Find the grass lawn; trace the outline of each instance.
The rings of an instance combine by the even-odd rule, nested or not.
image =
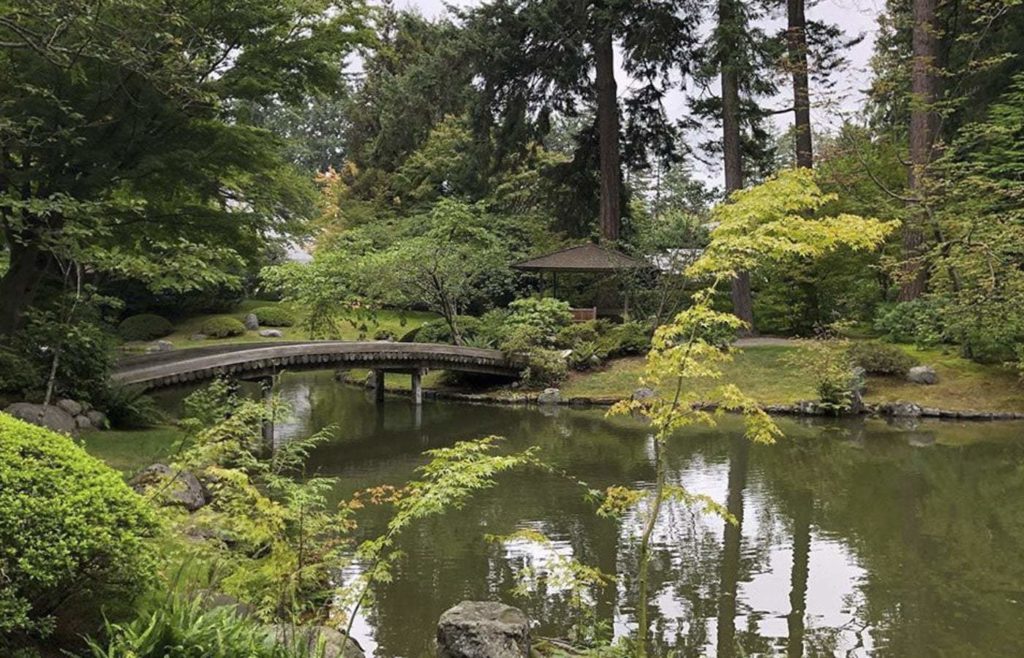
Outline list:
[[[934,366],[939,377],[939,383],[931,386],[912,384],[901,379],[885,377],[868,377],[867,402],[911,401],[921,405],[947,409],[991,411],[1024,411],[1024,385],[1013,371],[999,366],[978,364],[938,350],[919,350],[910,346],[900,346],[923,363]],[[813,386],[806,375],[790,363],[793,354],[801,348],[796,345],[745,347],[724,369],[723,383],[732,382],[763,404],[781,404],[816,398]],[[567,397],[627,397],[637,388],[644,362],[642,358],[618,359],[601,370],[589,373],[574,373],[561,389]]]
[[[245,300],[229,313],[201,315],[192,317],[176,323],[174,332],[163,339],[171,342],[177,348],[183,348],[224,344],[255,342],[268,342],[305,340],[309,338],[300,325],[305,316],[305,310],[300,307],[282,302],[258,300]],[[216,315],[228,315],[241,320],[254,309],[267,306],[287,308],[296,322],[290,327],[272,327],[282,332],[281,338],[266,338],[259,336],[258,331],[248,331],[240,336],[221,339],[209,338],[202,340],[192,340],[192,336],[201,332],[201,328],[205,320]],[[365,339],[372,340],[377,331],[389,331],[398,338],[426,322],[438,318],[434,313],[414,311],[401,312],[388,310],[378,311],[376,324],[368,323],[365,328],[355,327],[348,323],[342,325],[340,339],[345,340],[360,340],[360,333],[365,333]],[[124,345],[130,351],[143,351],[149,343],[135,342]]]
[[[91,431],[83,433],[81,440],[85,449],[91,454],[99,457],[111,467],[129,476],[156,462],[166,462],[175,451],[184,435],[179,428],[171,426],[159,426],[153,428],[133,430],[119,430]]]

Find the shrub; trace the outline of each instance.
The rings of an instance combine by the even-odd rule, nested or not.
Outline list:
[[[214,316],[204,321],[201,326],[200,331],[204,334],[216,338],[223,338],[243,335],[246,330],[244,324],[236,318],[229,316]]]
[[[857,397],[856,391],[862,383],[854,373],[849,348],[843,341],[812,341],[807,348],[799,351],[795,358],[797,363],[812,380],[816,389],[820,405],[825,409],[837,414],[848,411],[852,408]]]
[[[547,341],[547,337],[540,328],[529,325],[521,325],[515,327],[508,331],[501,344],[501,349],[507,353],[527,353],[532,349],[545,346]]]
[[[90,639],[88,643],[92,658],[164,658],[170,656],[185,658],[217,657],[276,658],[296,658],[318,655],[312,650],[303,651],[297,641],[292,649],[287,642],[281,643],[272,642],[266,628],[242,616],[231,606],[216,607],[207,610],[201,597],[188,599],[177,596],[161,597],[160,606],[146,612],[127,625],[107,623],[104,634],[106,639],[103,643]]]
[[[29,391],[43,387],[44,378],[41,371],[33,362],[14,350],[0,347],[0,392],[11,393],[21,396],[26,395]]]
[[[415,342],[449,344],[453,344],[454,340],[449,326],[442,318],[425,323],[418,329],[403,336],[402,342]],[[479,328],[479,320],[471,316],[457,316],[456,322],[464,339],[472,338],[476,335]],[[413,340],[405,340],[411,336]]]
[[[270,327],[289,327],[293,326],[295,321],[293,312],[284,307],[278,306],[266,306],[256,308],[252,312],[257,318],[260,325]]]
[[[120,337],[127,341],[149,341],[164,337],[172,333],[174,329],[170,321],[160,315],[152,314],[140,314],[127,317],[119,323],[117,331]]]
[[[513,301],[508,306],[510,313],[507,324],[512,327],[527,325],[538,328],[546,335],[553,337],[564,327],[572,322],[571,306],[566,302],[552,298],[527,298]]]
[[[874,328],[890,340],[897,342],[913,343],[920,346],[933,346],[943,341],[944,333],[941,311],[937,303],[927,299],[919,299],[912,301],[899,303],[881,311],[876,318]]]
[[[555,341],[556,346],[565,349],[573,349],[578,345],[585,342],[596,343],[600,337],[599,324],[595,321],[586,321],[588,322],[574,323],[562,328],[556,336]]]
[[[863,368],[865,372],[871,374],[904,376],[914,366],[918,364],[918,360],[909,355],[897,346],[877,341],[866,341],[852,344],[849,350],[849,357],[854,365]]]
[[[558,351],[535,347],[526,352],[530,363],[524,371],[522,377],[524,384],[530,387],[541,387],[556,386],[562,382],[568,374],[568,367],[565,360]]]
[[[593,341],[583,341],[576,344],[569,356],[569,364],[573,369],[580,370],[586,370],[597,365],[607,358],[608,354],[603,348]]]
[[[144,394],[141,390],[127,386],[107,385],[94,403],[105,412],[112,427],[119,429],[134,429],[151,427],[159,424],[165,420],[165,416],[152,397]]]
[[[643,323],[633,321],[613,326],[606,335],[606,342],[602,342],[602,347],[612,356],[620,356],[644,354],[650,349],[651,338],[647,328]]]
[[[0,554],[0,635],[11,633],[46,633],[51,627],[51,615],[68,597],[91,590],[93,595],[119,590],[120,598],[137,593],[153,571],[144,538],[155,532],[155,522],[149,505],[127,486],[119,474],[85,452],[69,438],[0,414]]]
[[[388,340],[392,341],[396,340],[396,336],[394,332],[390,330],[386,329],[380,329],[375,332],[373,336],[374,340]]]

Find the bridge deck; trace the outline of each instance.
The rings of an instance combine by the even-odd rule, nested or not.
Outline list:
[[[508,356],[497,350],[422,343],[400,343],[381,341],[354,342],[342,341],[312,341],[308,342],[280,342],[272,344],[238,344],[167,351],[128,358],[119,363],[112,376],[115,382],[147,388],[156,388],[182,383],[210,379],[221,375],[260,376],[286,370],[290,371],[350,367],[399,371],[416,371],[425,369],[450,370],[517,377],[526,364],[521,358]]]

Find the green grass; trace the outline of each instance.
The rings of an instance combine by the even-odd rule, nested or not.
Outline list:
[[[1024,411],[1024,385],[1013,371],[996,365],[983,365],[937,350],[919,350],[910,346],[900,346],[923,363],[934,366],[939,377],[939,383],[931,386],[913,384],[898,378],[884,377],[868,377],[866,401],[874,403],[901,400],[914,402],[923,406],[962,410],[971,409],[982,411]],[[808,376],[790,363],[799,346],[760,346],[744,348],[724,369],[723,383],[734,383],[762,404],[786,404],[817,397]],[[614,361],[602,370],[590,373],[574,373],[561,389],[567,397],[627,397],[637,388],[644,364],[642,357]]]
[[[305,310],[299,306],[286,303],[261,300],[245,300],[229,313],[223,313],[194,316],[176,323],[174,332],[163,339],[169,341],[177,348],[253,342],[268,343],[284,341],[309,340],[309,336],[300,326],[306,314]],[[241,320],[254,309],[268,306],[279,306],[288,309],[296,320],[292,327],[272,327],[282,333],[281,338],[266,338],[259,336],[258,331],[246,331],[244,335],[222,339],[210,338],[202,340],[192,340],[192,336],[201,332],[202,325],[206,319],[215,315],[229,315]],[[428,321],[436,319],[436,314],[416,311],[401,312],[389,310],[383,310],[377,313],[376,323],[369,322],[365,327],[356,327],[346,322],[341,329],[340,340],[359,340],[361,332],[365,334],[365,339],[372,340],[375,333],[381,330],[391,331],[396,337],[401,338],[404,334]],[[134,342],[125,344],[125,348],[130,351],[142,351],[150,343]]]
[[[160,426],[154,428],[134,430],[121,430],[91,431],[83,433],[81,440],[86,450],[91,454],[101,459],[113,468],[129,476],[156,462],[167,461],[175,452],[184,435],[182,431],[172,426]]]

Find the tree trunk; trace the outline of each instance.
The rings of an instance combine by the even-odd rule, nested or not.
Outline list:
[[[24,246],[16,242],[9,242],[10,262],[8,270],[0,279],[0,336],[11,334],[19,328],[25,309],[31,305],[48,265],[48,255],[35,246]]]
[[[902,237],[904,261],[899,301],[912,301],[924,293],[927,283],[927,269],[923,260],[926,249],[921,203],[925,203],[924,174],[931,160],[938,120],[934,106],[938,96],[938,79],[936,73],[938,50],[936,11],[936,0],[913,0],[913,18],[911,88],[911,111],[909,133],[910,166],[908,177],[914,208],[903,226]]]
[[[600,225],[602,239],[609,241],[617,241],[620,235],[620,211],[621,179],[619,145],[619,122],[617,100],[617,90],[614,72],[614,59],[613,42],[611,32],[607,32],[600,35],[594,43],[596,80],[600,174]]]
[[[788,29],[787,34],[788,53],[791,70],[794,99],[794,119],[796,158],[796,167],[813,168],[813,147],[811,130],[807,54],[805,0],[787,0]]]
[[[726,195],[743,188],[743,175],[739,117],[740,113],[738,77],[730,62],[724,59],[720,62],[721,72],[723,143],[723,153]],[[738,272],[731,282],[731,292],[734,314],[746,323],[747,328],[740,333],[747,335],[755,333],[750,277],[748,272]],[[729,31],[734,20],[731,4],[732,0],[719,0],[719,27],[724,33]]]

